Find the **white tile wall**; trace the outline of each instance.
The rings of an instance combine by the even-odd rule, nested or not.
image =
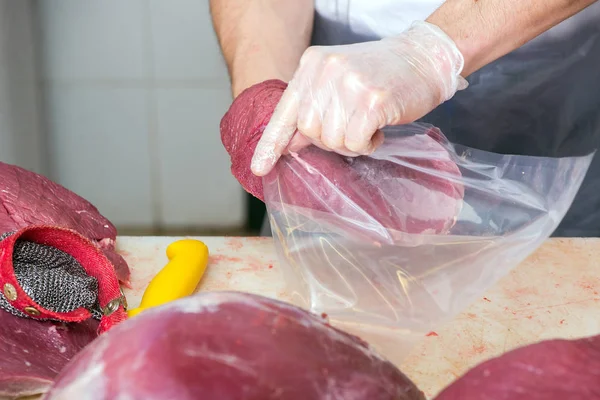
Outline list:
[[[203,80],[206,85],[216,81],[222,85],[228,82],[227,70],[221,58],[217,39],[210,20],[208,0],[199,1],[195,0],[150,0],[150,8],[155,74],[156,79],[190,80],[189,79]]]
[[[243,194],[237,182],[231,175],[229,159],[220,141],[219,126],[220,119],[227,109],[231,101],[229,92],[220,90],[166,88],[157,90],[158,106],[158,139],[160,170],[162,217],[161,222],[166,225],[190,226],[201,225],[216,227],[221,225],[234,226],[243,218]]]
[[[43,86],[46,91],[54,177],[61,183],[91,200],[118,226],[224,228],[241,226],[245,220],[243,191],[229,173],[229,159],[220,142],[219,122],[231,101],[227,73],[210,20],[208,1],[184,0],[86,0],[38,0],[38,9],[43,49]]]
[[[132,88],[105,88],[72,86],[67,88],[48,88],[46,95],[48,102],[48,127],[52,134],[49,147],[54,173],[68,188],[83,196],[96,205],[106,217],[125,226],[148,226],[153,220],[148,130],[146,114],[147,102],[145,89]]]
[[[132,79],[137,80],[148,77],[148,69],[144,62],[144,19],[143,9],[145,0],[91,0],[86,1],[70,0],[42,0],[37,2],[39,9],[39,15],[45,78],[70,82],[86,79],[91,80]]]
[[[18,165],[40,173],[47,173],[43,148],[43,142],[40,116],[37,63],[35,52],[36,45],[34,35],[31,1],[27,0],[14,2],[9,0],[0,0],[0,161]]]

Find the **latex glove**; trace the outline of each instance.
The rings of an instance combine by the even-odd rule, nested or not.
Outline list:
[[[263,176],[269,173],[282,154],[289,150],[294,151],[311,143],[323,149],[350,156],[369,155],[383,142],[383,135],[380,129],[388,125],[398,125],[412,122],[424,116],[440,104],[449,99],[459,90],[467,87],[466,81],[460,76],[464,63],[463,56],[452,39],[436,26],[425,22],[416,22],[401,35],[372,42],[341,46],[311,47],[303,54],[299,66],[282,97],[256,148],[251,167],[254,174]]]

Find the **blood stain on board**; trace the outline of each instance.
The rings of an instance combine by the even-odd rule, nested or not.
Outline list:
[[[436,332],[432,331],[428,333],[425,335],[428,337],[437,337],[439,336]]]
[[[469,358],[485,353],[487,349],[485,345],[481,344],[479,345],[474,345],[470,348],[469,348],[465,351],[460,351],[459,353],[462,357]]]
[[[564,319],[560,321],[559,324],[562,325],[564,324],[565,320]]]
[[[288,303],[293,303],[294,296],[286,291],[284,290],[282,290],[278,292],[275,297],[280,300],[290,302]]]
[[[226,246],[227,246],[232,250],[239,250],[243,248],[244,246],[242,239],[238,238],[231,238],[226,240]]]
[[[273,239],[266,237],[254,236],[256,237],[249,237],[245,238],[246,241],[251,242],[266,242]]]
[[[491,300],[486,297],[483,297],[483,300],[487,302],[491,302]]]
[[[264,264],[254,257],[248,257],[242,262],[248,267],[238,269],[239,272],[258,272],[264,269]]]
[[[132,254],[128,251],[124,250],[118,250],[117,253],[118,254],[122,256],[123,257],[130,257],[131,255]]]
[[[225,263],[238,263],[242,262],[242,259],[238,257],[232,257],[223,255],[215,254],[209,257],[209,264],[214,265],[214,264]]]
[[[523,288],[519,288],[512,290],[512,293],[511,293],[514,298],[521,298],[522,296],[531,295],[536,295],[538,294],[538,290],[534,288],[526,287],[521,287]]]

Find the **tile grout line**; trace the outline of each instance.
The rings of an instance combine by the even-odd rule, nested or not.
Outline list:
[[[152,225],[155,230],[160,231],[162,224],[162,208],[161,195],[162,189],[160,156],[158,134],[157,98],[154,83],[155,77],[154,54],[153,47],[154,43],[151,20],[150,0],[144,0],[143,5],[144,9],[142,13],[143,38],[144,42],[144,62],[148,79],[146,87],[146,104],[148,128],[148,148],[150,163],[149,167],[150,173],[150,182],[152,217]]]
[[[179,88],[202,89],[229,89],[228,84],[219,82],[217,78],[193,78],[186,79],[165,78],[161,79],[155,78],[114,78],[102,79],[80,78],[72,79],[41,79],[34,83],[39,86],[72,87],[121,87],[142,88],[150,86],[164,88]]]

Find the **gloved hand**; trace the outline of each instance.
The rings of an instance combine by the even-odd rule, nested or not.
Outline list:
[[[235,100],[220,122],[222,144],[230,156],[232,173],[245,190],[269,205],[271,211],[291,208],[284,213],[301,213],[310,220],[316,219],[356,237],[381,243],[390,239],[393,231],[414,234],[445,234],[454,224],[461,209],[464,189],[460,179],[461,172],[444,147],[445,138],[437,128],[422,126],[407,130],[423,134],[398,138],[394,147],[405,152],[396,153],[396,162],[368,157],[349,158],[311,146],[300,150],[296,155],[283,157],[276,166],[277,172],[264,178],[251,173],[251,161],[257,145],[287,86],[283,81],[268,80],[245,89]],[[436,208],[434,213],[429,212],[433,204]],[[271,189],[264,192],[263,183]]]
[[[351,45],[324,47],[311,47],[304,53],[299,66],[282,97],[258,144],[252,160],[251,171],[260,177],[268,174],[283,153],[287,151],[296,151],[312,143],[320,148],[348,156],[369,155],[383,142],[383,133],[379,130],[385,126],[409,123],[421,118],[443,102],[451,98],[457,91],[467,87],[466,81],[460,76],[464,63],[464,58],[452,39],[436,26],[425,22],[416,22],[401,35],[372,42]]]

